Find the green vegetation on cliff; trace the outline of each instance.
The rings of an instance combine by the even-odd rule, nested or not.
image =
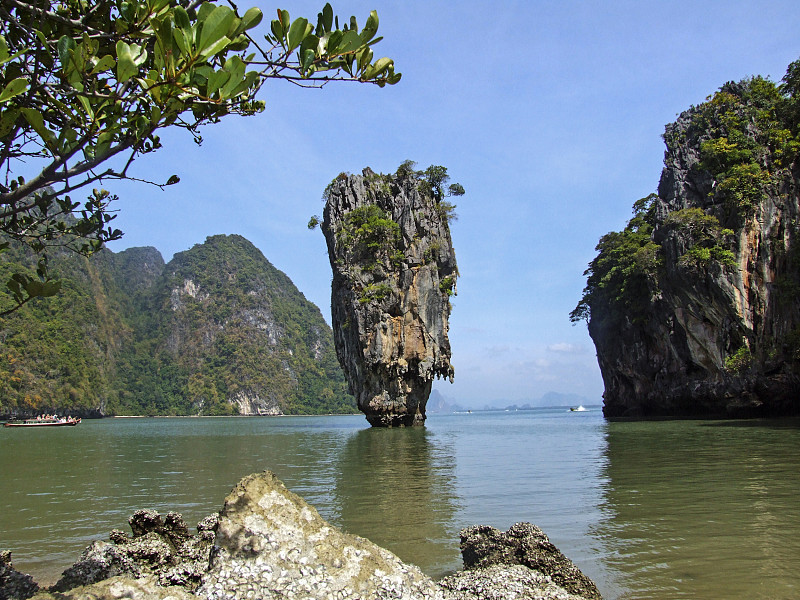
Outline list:
[[[715,265],[720,268],[736,268],[737,237],[764,197],[787,194],[781,185],[789,176],[800,150],[800,60],[789,66],[781,86],[761,77],[755,77],[736,83],[727,83],[704,103],[688,111],[688,124],[668,126],[664,138],[670,155],[680,155],[684,147],[699,149],[689,163],[690,174],[709,185],[703,205],[675,209],[665,215],[657,216],[655,206],[658,197],[655,193],[634,203],[634,216],[623,231],[604,234],[596,248],[598,253],[585,272],[587,283],[580,301],[570,315],[572,322],[593,319],[613,324],[624,318],[634,321],[646,318],[654,298],[658,297],[665,264],[665,242],[678,243],[681,251],[675,256],[687,279],[702,276]],[[790,273],[782,277],[788,282],[797,279]]]
[[[89,259],[62,251],[51,256],[51,269],[58,272],[64,281],[60,294],[48,300],[36,300],[0,321],[0,413],[48,411],[114,414],[235,414],[241,411],[296,414],[352,412],[356,409],[335,358],[331,331],[316,307],[307,301],[285,274],[275,269],[253,245],[239,236],[214,236],[177,256],[166,266],[156,249],[134,248],[115,254],[105,250]],[[1,256],[0,274],[33,266],[34,257],[13,249]]]
[[[584,274],[587,278],[587,283],[581,300],[570,315],[571,321],[588,320],[595,317],[592,306],[615,306],[614,319],[626,314],[634,318],[643,318],[652,296],[657,288],[658,274],[664,263],[660,246],[652,240],[653,224],[653,195],[634,203],[634,216],[622,232],[609,232],[601,238],[596,248],[598,256],[592,260]]]

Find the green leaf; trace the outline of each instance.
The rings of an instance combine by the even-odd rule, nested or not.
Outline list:
[[[23,294],[20,282],[15,279],[16,274],[10,278],[6,284],[6,286],[10,291],[12,295],[17,303],[22,303],[25,298]]]
[[[362,31],[361,36],[362,43],[366,44],[374,37],[377,32],[379,23],[377,11],[372,10]]]
[[[188,29],[192,26],[187,12],[183,7],[179,6],[175,6],[173,10],[174,19],[175,27],[182,29]]]
[[[261,10],[255,7],[252,7],[246,11],[241,20],[241,24],[238,33],[245,31],[257,26],[263,20],[263,14]]]
[[[26,107],[21,109],[21,111],[26,120],[52,151],[54,149],[55,139],[53,133],[48,130],[45,126],[43,117],[41,113],[35,109]]]
[[[323,9],[322,14],[322,21],[324,28],[325,32],[330,32],[332,28],[333,24],[333,19],[334,15],[333,10],[330,4],[331,3],[327,3]]]
[[[131,44],[130,46],[131,56],[134,62],[137,67],[141,66],[146,61],[148,53],[144,46],[140,46],[136,44]]]
[[[0,111],[0,137],[4,137],[10,133],[14,127],[20,112],[18,109],[13,108]]]
[[[390,66],[393,66],[393,60],[387,57],[383,57],[372,64],[364,71],[363,78],[368,80],[373,79],[387,71]]]
[[[314,50],[310,49],[306,49],[304,52],[302,64],[302,68],[304,72],[308,70],[315,58],[315,54]]]
[[[29,48],[25,48],[17,52],[13,55],[9,56],[7,46],[5,40],[1,34],[0,37],[0,65],[4,64],[13,60],[26,53]],[[37,34],[39,33],[37,30]]]
[[[225,49],[229,45],[231,41],[227,36],[224,36],[206,48],[201,52],[200,56],[205,59],[218,53]]]
[[[218,44],[219,40],[225,36],[235,16],[234,12],[226,6],[216,6],[201,23],[202,27],[200,33],[200,38],[197,45],[198,51],[202,52],[214,45]],[[213,54],[209,52],[205,55]]]
[[[97,63],[94,67],[91,72],[92,75],[105,71],[112,69],[116,63],[112,55],[104,55]]]
[[[300,17],[292,23],[288,33],[287,39],[288,45],[287,50],[291,52],[298,47],[306,36],[312,32],[313,28],[309,23],[307,19]]]
[[[79,102],[90,119],[94,119],[94,112],[88,98],[82,95],[77,96]]]
[[[188,55],[190,47],[189,37],[186,33],[184,29],[173,29],[173,38],[180,51],[181,55]]]
[[[231,73],[224,71],[218,71],[213,73],[208,77],[207,94],[210,97],[224,85],[231,78]]]
[[[131,54],[131,47],[125,42],[120,40],[116,43],[117,59],[117,80],[122,84],[138,73],[138,69]]]
[[[225,72],[229,73],[229,78],[222,89],[220,91],[220,96],[227,99],[233,97],[235,91],[239,86],[244,78],[245,66],[244,62],[237,56],[234,56],[226,62],[224,69]]]
[[[343,37],[343,33],[338,30],[331,32],[329,36],[327,36],[327,40],[323,37],[320,42],[321,44],[325,41],[325,51],[330,55],[336,55],[335,49],[339,46]]]
[[[4,102],[15,96],[16,96],[24,92],[28,88],[28,83],[26,79],[22,77],[15,78],[7,84],[0,94],[0,102]]]
[[[70,50],[74,51],[77,47],[77,45],[71,37],[64,35],[59,38],[57,45],[57,52],[63,69],[66,70],[69,64],[70,58]]]
[[[370,64],[373,58],[373,51],[368,47],[366,47],[357,54],[358,58],[358,69],[361,73]]]
[[[329,46],[329,52],[337,54],[347,54],[356,51],[362,44],[360,35],[355,30],[347,30],[343,35],[341,40],[335,49]]]
[[[204,2],[200,7],[197,12],[197,21],[200,22],[205,21],[206,19],[217,6],[211,2]]]
[[[316,52],[318,49],[320,44],[320,40],[317,36],[310,32],[303,40],[300,46],[299,51],[299,56],[305,58],[307,50],[311,50],[316,56]]]

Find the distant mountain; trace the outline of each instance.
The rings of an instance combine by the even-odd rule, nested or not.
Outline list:
[[[427,414],[447,414],[459,412],[465,412],[468,410],[452,401],[437,390],[433,389],[430,394],[427,402],[426,409]]]
[[[599,400],[594,402],[583,396],[576,394],[562,393],[550,391],[546,393],[539,398],[521,403],[511,403],[506,399],[495,400],[486,404],[481,408],[474,408],[470,410],[483,411],[514,410],[530,410],[534,408],[549,407],[560,407],[564,406],[575,407],[581,405],[588,406],[594,404],[599,404]],[[458,412],[466,412],[468,409],[458,404],[451,398],[445,396],[437,390],[433,390],[430,395],[427,406],[427,414],[442,414]]]
[[[541,396],[535,403],[535,405],[540,407],[555,406],[575,406],[593,404],[599,404],[599,400],[594,402],[583,396],[577,394],[561,393],[550,391]]]
[[[155,248],[132,248],[119,253],[104,250],[89,259],[63,251],[52,253],[49,267],[63,278],[62,292],[54,298],[35,301],[0,322],[0,413],[56,411],[83,414],[309,414],[357,411],[335,357],[331,330],[316,306],[306,300],[285,274],[278,270],[245,237],[220,235],[177,255],[167,265]],[[19,267],[32,268],[32,259],[16,249],[0,254],[0,282]]]

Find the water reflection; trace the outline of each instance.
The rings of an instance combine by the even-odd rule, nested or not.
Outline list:
[[[453,485],[456,461],[452,445],[425,428],[384,429],[371,428],[359,431],[348,439],[341,455],[335,486],[336,505],[340,507],[339,524],[347,531],[367,538],[379,545],[389,548],[404,560],[415,564],[434,577],[460,568],[457,528],[452,525],[457,502]]]
[[[800,597],[800,574],[796,571],[800,549],[800,503],[796,500],[800,487],[800,428],[781,422],[720,423],[697,421],[671,421],[642,423],[609,423],[607,431],[607,455],[603,507],[607,518],[599,523],[593,534],[606,545],[605,561],[618,575],[622,599],[677,598],[760,598],[787,599]]]
[[[292,489],[318,508],[325,518],[334,520],[338,513],[332,495],[341,449],[349,435],[364,424],[359,420],[332,417],[324,421],[304,419],[145,419],[86,421],[77,428],[54,428],[48,431],[4,431],[0,441],[0,456],[3,465],[0,480],[0,547],[12,550],[14,563],[44,581],[54,581],[92,540],[105,538],[112,528],[127,530],[127,518],[139,508],[181,512],[190,525],[221,508],[223,499],[239,479],[252,472],[272,470]],[[32,444],[31,433],[38,434]]]

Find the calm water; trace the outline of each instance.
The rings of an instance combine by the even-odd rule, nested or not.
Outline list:
[[[432,416],[425,429],[372,430],[362,417],[117,419],[83,422],[79,427],[32,430],[7,428],[0,431],[0,549],[10,549],[16,567],[44,581],[54,581],[92,539],[105,539],[112,528],[127,529],[127,517],[138,508],[181,511],[190,525],[219,508],[231,487],[246,474],[268,468],[336,525],[386,547],[436,577],[459,568],[458,529],[479,522],[505,528],[517,521],[532,521],[597,583],[606,598],[790,599],[800,597],[800,421],[769,422],[670,421],[643,423],[607,423],[598,410],[581,413],[545,409],[525,412]]]

